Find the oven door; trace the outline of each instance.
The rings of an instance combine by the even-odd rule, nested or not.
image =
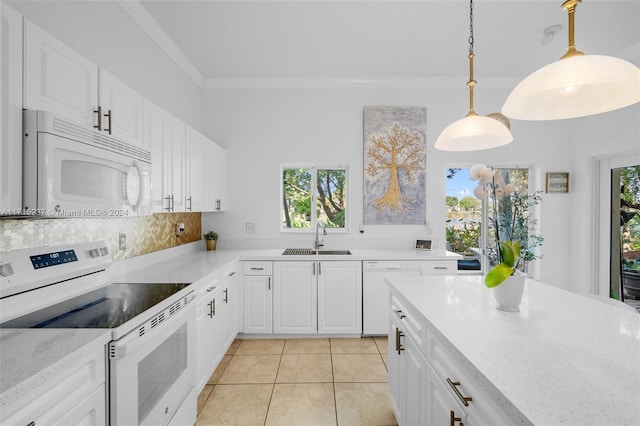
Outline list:
[[[48,215],[74,216],[133,216],[150,214],[151,182],[151,169],[149,164],[135,160],[125,155],[50,134],[40,133],[38,137],[38,148],[37,210],[46,210]]]
[[[195,303],[189,303],[177,313],[161,321],[159,325],[141,334],[138,328],[116,341],[112,341],[109,346],[110,424],[115,425],[151,425],[156,426],[169,424],[176,413],[182,406],[192,413],[189,424],[196,424],[196,394],[191,391],[195,383]]]

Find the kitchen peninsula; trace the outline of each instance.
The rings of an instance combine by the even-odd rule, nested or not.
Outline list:
[[[441,424],[498,424],[575,425],[636,424],[640,416],[640,369],[640,315],[538,282],[528,279],[519,313],[497,311],[492,293],[477,276],[442,276],[433,277],[400,278],[388,280],[390,287],[391,330],[389,352],[389,383],[399,424]],[[420,400],[427,401],[427,405],[412,402]]]

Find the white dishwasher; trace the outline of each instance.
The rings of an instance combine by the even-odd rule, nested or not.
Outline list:
[[[387,283],[385,281],[385,277],[417,276],[421,275],[421,261],[363,261],[363,335],[387,335],[389,330],[388,305],[389,292]]]

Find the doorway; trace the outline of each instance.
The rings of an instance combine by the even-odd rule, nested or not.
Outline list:
[[[623,301],[635,307],[640,307],[640,164],[630,166],[611,168],[611,253],[610,276],[610,297]]]

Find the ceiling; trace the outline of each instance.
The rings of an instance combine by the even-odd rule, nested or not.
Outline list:
[[[200,87],[209,88],[219,87],[407,84],[411,85],[464,84],[468,78],[469,0],[339,0],[238,0],[230,1],[208,0],[116,0],[118,4],[145,29]],[[567,14],[560,8],[562,0],[475,0],[474,5],[474,24],[475,78],[484,86],[511,86],[536,69],[559,58],[567,50]],[[640,65],[640,0],[584,0],[576,11],[576,46],[585,53],[614,55]],[[544,29],[557,24],[562,25],[560,32],[543,43]]]

